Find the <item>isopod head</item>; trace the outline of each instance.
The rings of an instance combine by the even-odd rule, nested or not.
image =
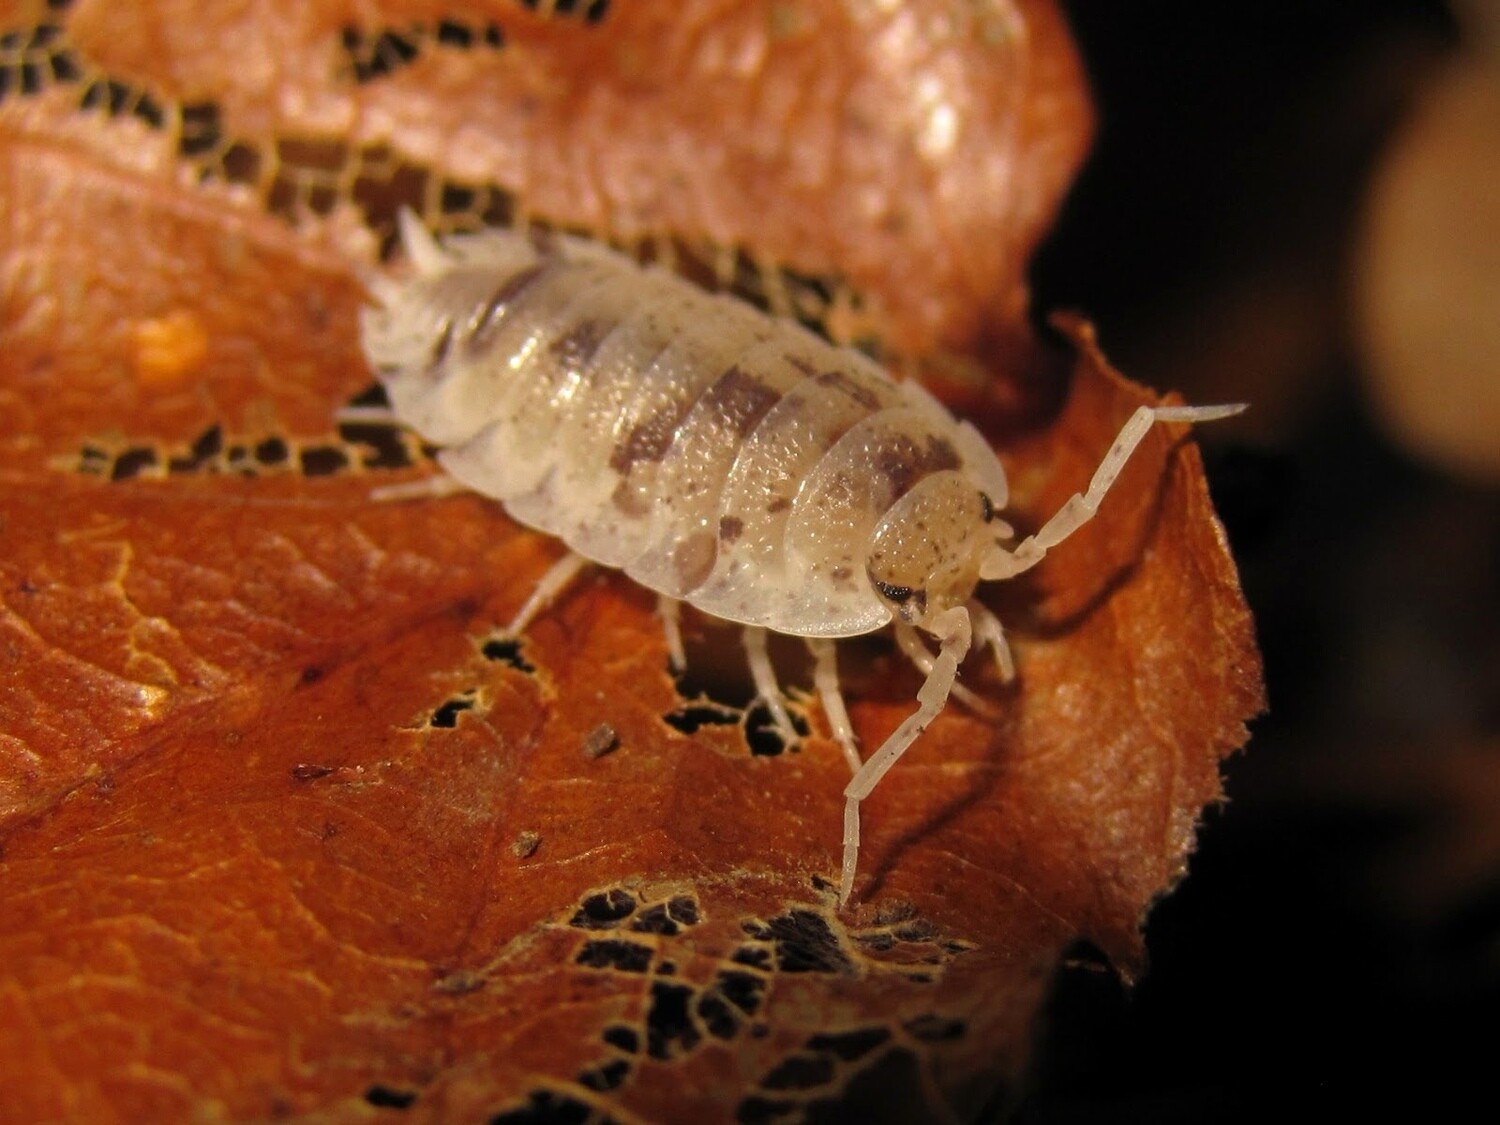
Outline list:
[[[997,537],[1009,531],[995,516],[994,504],[966,472],[949,470],[927,477],[891,507],[879,523],[871,541],[865,569],[873,589],[899,619],[918,627],[949,609],[968,603],[979,581],[982,562],[997,545]]]
[[[361,310],[361,337],[369,360],[389,396],[394,414],[428,440],[440,445],[456,444],[468,438],[484,415],[481,403],[454,400],[465,392],[489,393],[486,384],[452,378],[468,360],[475,336],[505,308],[507,289],[537,264],[538,254],[528,239],[504,229],[451,238],[440,245],[408,210],[400,215],[401,245],[416,275],[401,283],[377,276],[366,282],[376,303]]]

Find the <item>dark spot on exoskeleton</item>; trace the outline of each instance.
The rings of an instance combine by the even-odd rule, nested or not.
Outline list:
[[[682,590],[693,590],[702,584],[712,572],[717,556],[717,543],[715,537],[707,532],[697,532],[678,543],[673,550],[672,562]]]
[[[503,319],[507,307],[547,269],[547,263],[537,263],[515,273],[496,289],[482,308],[476,320],[469,342],[471,352],[481,352],[488,344]]]
[[[833,388],[844,394],[862,408],[872,411],[881,407],[880,399],[873,392],[861,385],[845,371],[835,369],[822,372],[815,377],[815,382],[821,386]]]
[[[843,565],[839,565],[832,568],[829,572],[829,576],[835,583],[844,584],[849,582],[852,577],[852,570],[849,566]]]
[[[632,484],[628,476],[620,480],[611,496],[611,501],[617,510],[623,515],[633,519],[639,519],[649,514],[651,510],[650,499],[644,489]]]
[[[790,497],[782,495],[771,501],[767,506],[766,510],[768,514],[775,514],[781,512],[790,508],[792,501]]]
[[[783,357],[787,363],[807,376],[813,376],[817,371],[817,367],[805,358],[794,353],[788,352]]]
[[[664,459],[672,445],[678,428],[692,405],[691,401],[684,403],[674,403],[654,413],[634,426],[626,436],[611,452],[609,467],[622,475],[628,474],[632,466],[639,462],[655,463]]]
[[[993,502],[987,493],[981,492],[980,496],[982,513],[982,521],[986,523],[992,522],[996,517],[997,514]]]
[[[782,397],[782,393],[736,366],[731,366],[700,396],[705,408],[712,410],[725,426],[741,437],[747,436]]]
[[[696,900],[688,895],[675,895],[666,904],[669,915],[676,921],[683,925],[690,926],[699,924],[701,920],[701,914]]]
[[[890,485],[893,500],[903,496],[922,478],[936,472],[957,469],[961,463],[952,445],[941,437],[929,436],[924,449],[905,435],[894,435],[878,448],[874,456],[876,470],[886,477]]]
[[[580,950],[576,958],[576,963],[589,968],[610,969],[632,973],[644,973],[649,967],[654,952],[650,946],[628,941],[606,939],[587,942]]]
[[[580,368],[590,360],[604,340],[616,326],[616,322],[597,319],[584,319],[575,324],[552,343],[548,351],[564,365],[573,369]]]
[[[336,771],[336,767],[324,765],[304,763],[293,766],[290,772],[292,779],[301,782],[316,780],[330,775]]]
[[[725,543],[734,543],[743,531],[744,525],[742,520],[733,516],[724,516],[719,523],[719,539]]]

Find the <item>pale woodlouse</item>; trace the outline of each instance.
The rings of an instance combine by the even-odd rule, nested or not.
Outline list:
[[[1018,543],[998,514],[1007,504],[1006,475],[989,443],[913,381],[896,381],[868,356],[830,344],[796,323],[582,240],[498,229],[436,242],[415,217],[403,212],[400,235],[414,273],[403,282],[376,277],[362,321],[363,347],[390,399],[393,416],[436,446],[450,483],[496,498],[517,521],[564,540],[570,550],[541,581],[509,627],[521,631],[588,561],[618,569],[659,594],[673,663],[683,661],[676,614],[679,601],[744,627],[744,643],[757,692],[789,738],[792,729],[766,649],[766,630],[805,637],[814,657],[814,683],[854,775],[846,790],[840,904],[851,895],[859,845],[859,805],[955,693],[973,700],[954,680],[976,634],[1009,679],[1014,668],[999,620],[972,596],[978,582],[1015,577],[1090,518],[1143,436],[1155,422],[1199,422],[1229,416],[1242,406],[1139,408],[1126,423],[1083,494],[1074,495],[1039,531]],[[833,639],[873,632],[894,621],[897,643],[925,675],[918,708],[868,760],[861,760],[838,685]],[[939,643],[934,656],[917,631]]]

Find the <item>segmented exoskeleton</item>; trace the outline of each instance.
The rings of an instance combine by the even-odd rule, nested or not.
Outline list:
[[[509,628],[519,632],[588,561],[619,569],[660,595],[673,662],[683,661],[675,616],[678,602],[741,625],[756,689],[786,734],[792,731],[767,653],[766,630],[806,637],[815,659],[815,685],[854,775],[847,788],[840,903],[851,894],[859,849],[859,804],[957,691],[956,671],[978,633],[1008,679],[1014,670],[999,621],[972,596],[978,582],[1018,575],[1089,518],[1142,437],[1156,421],[1193,422],[1225,417],[1241,407],[1142,407],[1130,418],[1084,493],[1074,497],[1036,533],[1011,547],[1012,531],[999,517],[1007,502],[1006,476],[989,444],[913,381],[898,382],[862,353],[829,344],[801,326],[584,241],[496,230],[435,242],[410,213],[402,213],[402,239],[415,273],[408,280],[372,282],[379,305],[364,311],[363,345],[399,420],[442,449],[437,460],[455,482],[501,501],[512,518],[566,542],[571,551],[544,578]],[[840,692],[832,639],[875,631],[893,622],[900,647],[926,675],[915,711],[868,760],[861,760]],[[934,656],[920,632],[938,641]]]

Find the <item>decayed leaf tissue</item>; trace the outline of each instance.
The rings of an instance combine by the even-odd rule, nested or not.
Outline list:
[[[359,1119],[398,1109],[408,1121],[965,1119],[1000,1108],[1023,1074],[1033,1019],[1064,948],[1084,938],[1132,973],[1144,910],[1182,875],[1200,811],[1220,797],[1218,766],[1262,704],[1251,624],[1192,442],[1166,426],[1150,432],[1095,519],[1025,578],[983,589],[1010,634],[1020,675],[1008,685],[976,658],[963,679],[994,713],[951,704],[869,800],[857,895],[836,906],[845,764],[796,645],[772,648],[805,738],[779,739],[751,695],[734,629],[687,612],[688,676],[674,679],[651,594],[604,570],[577,581],[517,639],[500,633],[561,549],[472,493],[382,503],[371,492],[431,475],[431,449],[401,428],[338,418],[372,386],[356,322],[403,205],[440,233],[526,223],[583,233],[863,347],[929,386],[994,442],[1011,481],[1010,520],[1029,533],[1086,483],[1126,416],[1154,398],[1112,372],[1082,320],[1058,318],[1063,344],[1043,345],[1029,327],[1024,271],[1087,145],[1091,116],[1070,37],[1052,3],[421,3],[116,4],[8,4],[0,28],[0,418],[0,653],[0,1068],[14,1120]],[[884,634],[842,645],[843,688],[859,743],[875,748],[912,710],[920,676]]]

